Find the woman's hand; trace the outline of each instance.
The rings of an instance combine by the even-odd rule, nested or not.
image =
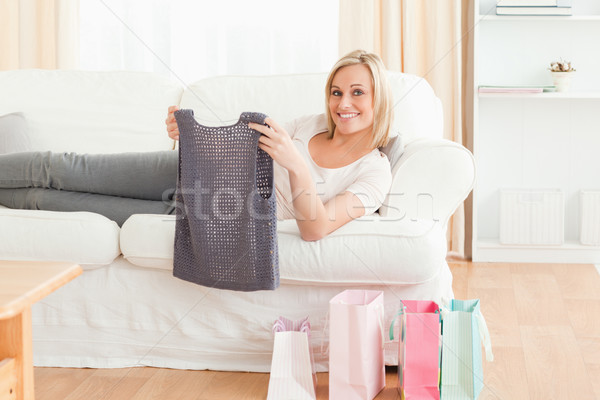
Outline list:
[[[168,113],[167,118],[165,122],[167,128],[167,132],[169,137],[174,140],[179,140],[179,131],[178,126],[176,120],[173,113],[179,109],[177,106],[170,106],[168,109]]]
[[[249,123],[250,128],[256,130],[262,134],[259,140],[259,147],[270,155],[273,160],[290,172],[295,171],[304,164],[304,160],[292,141],[290,135],[276,122],[270,118],[266,118],[264,122],[270,126],[254,123]]]

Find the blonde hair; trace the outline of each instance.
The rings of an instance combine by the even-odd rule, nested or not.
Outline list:
[[[393,119],[393,102],[391,90],[388,81],[385,67],[382,61],[378,55],[361,50],[356,50],[347,54],[338,61],[333,67],[329,74],[325,88],[326,94],[326,112],[328,123],[329,138],[333,137],[334,131],[336,126],[332,118],[329,108],[329,101],[331,94],[331,86],[335,75],[341,68],[352,65],[361,64],[367,66],[371,75],[373,87],[373,101],[374,117],[371,144],[373,148],[384,147],[388,142]]]

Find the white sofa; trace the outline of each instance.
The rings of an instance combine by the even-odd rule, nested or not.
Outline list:
[[[352,222],[318,242],[303,242],[293,220],[278,222],[281,286],[277,290],[245,293],[206,288],[172,277],[172,259],[175,216],[134,214],[122,227],[96,213],[17,210],[0,207],[0,260],[65,260],[81,264],[85,273],[33,307],[34,364],[48,366],[115,368],[141,365],[172,368],[259,371],[269,371],[272,346],[271,326],[279,315],[298,318],[309,314],[312,327],[312,342],[318,370],[327,370],[327,315],[329,299],[347,287],[384,290],[387,325],[403,299],[439,299],[452,296],[452,278],[446,260],[446,225],[449,217],[472,189],[474,178],[473,156],[462,146],[442,139],[442,106],[425,80],[411,75],[390,72],[396,106],[395,141],[387,150],[393,165],[394,182],[390,193],[379,213]],[[173,147],[165,132],[164,121],[169,104],[192,109],[200,123],[220,125],[237,119],[241,111],[261,111],[282,122],[304,115],[324,112],[324,74],[253,77],[217,77],[186,85],[151,73],[20,70],[0,72],[0,116],[21,111],[26,119],[31,149],[99,153],[165,150]],[[386,343],[386,363],[395,364],[397,343]]]

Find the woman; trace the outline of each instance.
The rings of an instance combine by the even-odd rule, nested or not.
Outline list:
[[[391,185],[391,173],[388,159],[377,149],[387,143],[392,117],[391,95],[383,64],[377,55],[356,50],[338,61],[329,74],[326,87],[327,114],[300,118],[284,127],[271,119],[267,119],[268,127],[256,124],[250,126],[262,133],[258,145],[273,158],[278,219],[296,218],[303,240],[318,240],[355,218],[374,212],[382,203]],[[164,152],[99,155],[42,152],[9,154],[0,157],[0,204],[13,208],[54,210],[59,211],[90,211],[102,214],[116,221],[120,226],[132,213],[173,213],[175,209],[170,202],[175,184],[177,168],[177,152]],[[177,141],[179,134],[173,114],[177,107],[170,107],[166,123],[169,136]]]
[[[377,55],[358,50],[348,54],[338,61],[330,72],[326,86],[326,115],[303,117],[284,127],[269,117],[265,120],[268,126],[250,123],[250,127],[262,133],[258,146],[274,159],[278,219],[295,218],[303,239],[309,241],[318,240],[354,219],[375,211],[382,203],[391,186],[391,173],[389,161],[377,148],[387,145],[392,118],[391,93],[387,82],[384,65]],[[171,106],[166,121],[168,136],[175,140],[179,140],[179,133],[174,116],[177,107]]]

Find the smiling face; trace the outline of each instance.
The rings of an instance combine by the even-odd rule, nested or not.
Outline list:
[[[371,74],[369,69],[366,65],[360,64],[356,64],[343,67],[339,69],[333,78],[330,89],[328,102],[329,110],[335,126],[334,135],[346,135],[363,133],[372,136],[372,131],[374,118],[373,99],[373,86]]]

